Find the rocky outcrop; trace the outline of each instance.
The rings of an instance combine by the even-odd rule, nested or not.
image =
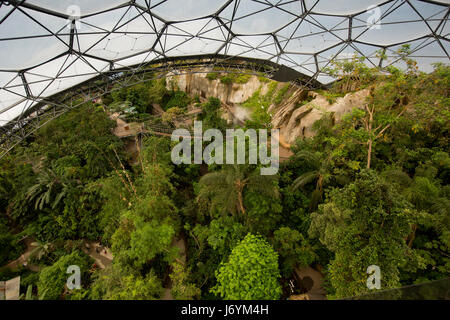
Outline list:
[[[247,100],[259,89],[261,89],[261,94],[267,93],[268,89],[268,82],[261,82],[257,76],[253,76],[244,84],[224,84],[219,80],[221,79],[211,80],[206,77],[208,70],[204,70],[205,73],[198,73],[178,75],[173,76],[168,74],[167,79],[167,84],[170,89],[171,83],[175,84],[179,90],[184,91],[194,96],[197,95],[204,98],[215,97],[217,98],[226,104],[241,104]]]
[[[368,89],[348,94],[342,98],[338,98],[335,103],[330,104],[325,96],[301,88],[289,90],[288,98],[281,102],[278,106],[272,105],[268,111],[272,116],[272,127],[280,129],[280,133],[283,138],[283,143],[287,146],[294,143],[296,139],[314,136],[313,124],[326,113],[332,113],[336,121],[340,120],[344,114],[349,112],[355,107],[362,108],[369,93]],[[256,76],[252,76],[246,84],[223,84],[220,79],[210,80],[205,76],[212,70],[202,69],[198,73],[179,75],[167,75],[167,87],[174,85],[193,96],[197,95],[202,99],[212,97],[216,97],[221,100],[224,105],[224,117],[231,122],[240,123],[252,117],[247,111],[239,106],[250,98],[259,89],[262,96],[268,92],[270,82],[263,82]]]
[[[327,98],[315,92],[307,92],[299,88],[291,97],[276,108],[272,107],[270,111],[273,112],[272,121],[272,126],[279,129],[288,144],[294,143],[297,138],[306,138],[314,135],[313,124],[318,120],[326,113],[333,113],[335,121],[339,121],[343,115],[349,112],[354,108],[362,108],[369,93],[368,88],[354,93],[348,93],[345,97],[337,99],[335,103],[331,104],[328,102]],[[301,103],[308,97],[313,100],[305,104]]]

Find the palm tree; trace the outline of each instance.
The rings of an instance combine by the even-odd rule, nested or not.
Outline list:
[[[51,204],[53,209],[57,206],[63,197],[66,196],[70,188],[70,183],[66,179],[62,177],[58,177],[50,168],[46,170],[41,172],[40,173],[37,179],[37,183],[29,188],[27,192],[27,199],[30,201],[35,200],[35,209],[39,209],[42,210],[45,205]]]
[[[22,294],[19,296],[19,300],[37,300],[34,298],[37,298],[39,300],[44,300],[47,290],[44,290],[44,292],[35,297],[34,295],[33,297],[33,285],[29,285],[27,288],[26,295]]]
[[[401,193],[421,214],[420,219],[424,225],[424,218],[423,213],[428,213],[427,217],[432,223],[434,229],[440,233],[444,234],[448,231],[449,219],[448,210],[450,206],[450,201],[440,193],[439,183],[434,179],[434,175],[416,175],[412,178],[406,173],[399,168],[393,168],[384,170],[381,174],[389,183],[396,184],[401,187]],[[411,233],[407,236],[408,246],[412,248],[419,226],[418,220],[412,226]]]
[[[330,172],[330,157],[324,157],[324,154],[319,152],[305,151],[301,151],[296,153],[293,159],[303,160],[306,165],[312,169],[304,173],[295,179],[291,186],[292,190],[297,190],[298,188],[302,188],[311,183],[315,183],[315,189],[311,195],[311,202],[310,209],[313,211],[317,209],[318,204],[322,201],[323,197],[323,192],[324,186],[330,179],[332,175]]]
[[[259,170],[250,170],[250,166],[246,165],[227,165],[220,171],[209,173],[202,177],[199,182],[200,190],[197,200],[209,200],[212,209],[217,208],[221,209],[234,215],[239,214],[245,214],[246,210],[244,206],[243,199],[245,191],[251,191],[256,192],[264,196],[275,198],[279,197],[278,189],[274,183],[276,176],[261,176]]]
[[[36,247],[31,251],[30,256],[36,256],[38,260],[41,260],[43,256],[47,255],[53,248],[53,247],[52,243],[42,243],[38,241],[39,242],[35,242],[31,243],[31,246]]]

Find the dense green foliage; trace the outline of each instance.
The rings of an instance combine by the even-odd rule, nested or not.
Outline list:
[[[288,90],[286,86],[275,95],[277,87],[277,82],[269,83],[267,92],[264,94],[261,93],[261,88],[254,93],[249,99],[242,104],[243,107],[247,108],[252,111],[252,119],[247,121],[247,126],[257,129],[262,128],[269,128],[271,120],[271,115],[269,111],[270,106],[274,103],[279,104],[286,93],[284,90]]]
[[[67,274],[68,266],[75,265],[79,267],[82,275],[84,276],[80,283],[88,282],[89,278],[88,276],[89,266],[89,257],[78,251],[74,251],[69,255],[63,256],[51,266],[43,268],[40,272],[38,286],[38,290],[41,294],[45,293],[45,299],[55,300],[61,297],[64,291],[69,290],[66,288]]]
[[[259,300],[266,299],[275,300],[280,298],[281,294],[281,288],[278,282],[279,275],[277,254],[269,244],[262,239],[251,234],[248,234],[232,251],[227,262],[218,269],[217,276],[218,285],[212,290],[227,300]]]
[[[221,118],[220,107],[221,109],[221,103],[219,99],[211,97],[208,101],[202,105],[202,112],[199,116],[197,120],[202,121],[203,129],[206,130],[212,128],[222,130],[226,128],[226,121]]]
[[[230,85],[234,83],[239,84],[243,84],[247,83],[250,79],[251,75],[247,74],[231,73],[221,74],[217,72],[207,73],[206,78],[209,80],[215,80],[219,79],[222,84]]]
[[[369,291],[365,284],[367,278],[365,271],[369,265],[378,265],[383,271],[383,288],[390,288],[400,287],[399,268],[411,263],[412,253],[404,239],[408,236],[409,228],[408,222],[412,214],[410,205],[396,194],[395,190],[373,172],[363,172],[357,176],[356,181],[346,186],[342,189],[333,189],[329,194],[327,203],[320,206],[318,212],[312,215],[311,235],[319,237],[322,243],[335,253],[335,258],[331,263],[329,268],[331,283],[336,290],[336,295],[340,297],[350,296],[363,294]]]
[[[166,112],[159,123],[173,123],[177,115],[185,114],[188,106],[195,103],[203,109],[196,119],[203,121],[203,130],[214,128],[223,131],[232,126],[223,119],[223,108],[219,99],[212,97],[202,104],[164,79],[143,82],[128,88],[117,88],[99,104],[87,103],[46,124],[0,161],[0,266],[17,258],[26,250],[23,239],[30,237],[34,243],[29,264],[39,268],[0,271],[2,280],[22,275],[22,292],[30,286],[29,298],[61,299],[159,299],[170,295],[175,299],[284,299],[293,293],[287,285],[296,270],[309,266],[324,272],[328,299],[366,294],[367,266],[376,265],[381,268],[382,289],[404,286],[448,277],[450,273],[450,165],[449,146],[450,110],[449,105],[450,67],[436,64],[434,72],[427,74],[419,72],[414,61],[405,58],[406,72],[390,67],[388,75],[367,67],[360,58],[336,62],[330,71],[341,79],[330,90],[322,93],[333,103],[336,98],[354,90],[367,89],[368,99],[337,122],[334,114],[326,114],[314,124],[315,136],[298,141],[292,146],[293,156],[281,165],[277,176],[260,176],[260,165],[173,165],[170,154],[175,143],[166,137],[120,140],[110,132],[117,125],[108,117],[115,112],[141,119],[149,118],[156,103]],[[269,128],[271,124],[270,106],[277,107],[289,98],[292,87],[267,80],[242,106],[252,112],[252,119],[244,125],[253,128]],[[114,257],[103,269],[84,253],[86,245],[98,241],[110,249]],[[65,287],[68,265],[79,265],[82,270],[82,289],[69,291]],[[207,76],[212,80],[224,77],[218,71]],[[231,83],[243,83],[247,77],[233,77]]]
[[[6,221],[0,216],[0,248],[3,248],[0,252],[0,265],[3,265],[12,260],[20,256],[22,248],[18,241],[18,236],[11,233],[9,229]]]

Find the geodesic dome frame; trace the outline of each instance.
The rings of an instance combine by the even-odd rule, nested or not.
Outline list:
[[[396,51],[405,43],[411,44],[411,57],[417,60],[422,71],[432,71],[431,62],[449,62],[449,1],[409,0],[211,0],[96,0],[12,0],[0,2],[0,128],[0,157],[42,125],[79,104],[78,99],[83,96],[91,98],[105,94],[117,86],[125,86],[169,72],[178,73],[199,72],[199,68],[219,68],[223,71],[257,74],[281,81],[294,81],[300,85],[315,87],[335,81],[325,71],[331,61],[347,58],[355,53],[365,57],[367,65],[383,67],[390,65],[403,66]],[[376,54],[381,50],[383,55]]]

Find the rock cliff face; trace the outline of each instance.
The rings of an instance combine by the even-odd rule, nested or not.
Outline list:
[[[278,107],[273,107],[268,111],[273,112],[272,121],[273,128],[279,128],[281,133],[284,137],[286,142],[290,144],[294,143],[297,138],[306,138],[314,135],[314,131],[312,127],[315,121],[319,120],[325,113],[329,112],[333,114],[336,121],[342,119],[343,115],[349,112],[354,108],[362,108],[369,93],[368,88],[354,93],[348,93],[345,97],[337,99],[335,103],[330,104],[326,97],[314,92],[308,92],[298,89],[291,97],[285,101]],[[306,99],[308,96],[313,99],[309,102],[303,105],[299,104]]]
[[[261,82],[258,77],[252,76],[246,84],[225,84],[221,83],[220,79],[210,80],[206,77],[206,73],[196,73],[194,74],[189,74],[173,76],[167,76],[167,85],[170,86],[172,81],[177,85],[179,89],[193,95],[198,95],[204,98],[215,97],[219,99],[224,103],[232,105],[233,104],[240,104],[244,102],[249,98],[261,87],[261,94],[267,93],[268,89],[268,83]]]
[[[330,104],[326,97],[314,92],[299,88],[291,91],[287,98],[278,105],[272,105],[268,110],[272,115],[272,127],[280,129],[280,132],[286,144],[293,144],[297,138],[302,138],[314,136],[314,131],[312,127],[315,121],[319,120],[325,113],[329,112],[333,113],[336,121],[340,120],[344,114],[349,112],[354,108],[362,108],[369,93],[368,89],[348,94],[342,98],[338,98],[335,103]],[[198,95],[203,98],[216,97],[220,99],[224,104],[228,105],[228,109],[239,109],[239,105],[243,103],[248,99],[259,89],[262,96],[269,91],[269,82],[261,82],[258,77],[254,76],[250,78],[248,82],[244,84],[223,84],[219,79],[215,80],[210,80],[206,77],[206,73],[197,73],[195,74],[167,76],[167,82],[169,87],[171,82],[177,86],[181,90],[193,95]],[[303,102],[307,99],[312,101],[305,104]],[[244,118],[249,118],[246,113]]]

